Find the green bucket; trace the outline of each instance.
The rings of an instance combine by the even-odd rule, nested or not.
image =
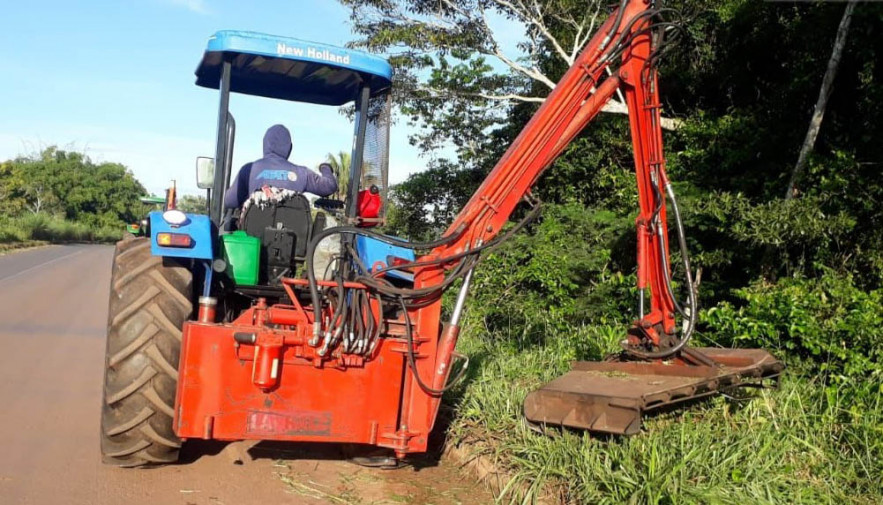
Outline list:
[[[234,281],[236,285],[254,285],[258,284],[260,249],[260,239],[248,235],[242,230],[221,236],[223,247],[223,258],[226,263],[226,272]]]

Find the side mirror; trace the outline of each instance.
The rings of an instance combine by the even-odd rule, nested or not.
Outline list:
[[[196,172],[197,187],[200,189],[211,189],[214,183],[215,163],[214,159],[209,157],[197,157]]]

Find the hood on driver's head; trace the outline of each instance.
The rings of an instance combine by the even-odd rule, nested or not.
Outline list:
[[[264,135],[263,144],[263,152],[264,156],[274,154],[287,160],[292,150],[292,144],[290,132],[285,126],[278,124],[270,127]]]

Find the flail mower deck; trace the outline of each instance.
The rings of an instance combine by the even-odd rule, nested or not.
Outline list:
[[[595,362],[580,361],[572,363],[572,370],[528,395],[524,403],[524,416],[529,422],[540,425],[554,425],[606,433],[632,435],[640,431],[642,416],[649,412],[692,400],[703,398],[738,387],[762,386],[766,381],[776,379],[784,368],[783,364],[766,351],[757,349],[690,348],[687,355],[709,358],[704,363],[696,365],[685,364],[682,360],[651,362],[617,361]]]

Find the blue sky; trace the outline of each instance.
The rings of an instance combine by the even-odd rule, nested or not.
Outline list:
[[[158,193],[174,178],[183,192],[195,192],[194,161],[197,155],[213,156],[218,98],[216,91],[194,86],[194,71],[210,34],[221,29],[251,30],[341,45],[352,39],[347,11],[334,0],[291,0],[246,2],[230,0],[119,0],[6,2],[0,23],[0,160],[35,152],[49,144],[85,152],[95,161],[117,161],[127,165],[150,191]],[[294,138],[293,162],[314,167],[329,153],[350,149],[352,134],[351,124],[334,109],[238,95],[231,97],[231,109],[238,121],[234,166],[261,156],[261,139],[266,127],[280,122],[291,128]],[[394,183],[423,168],[426,163],[407,142],[408,128],[400,123],[392,128],[390,179]]]

